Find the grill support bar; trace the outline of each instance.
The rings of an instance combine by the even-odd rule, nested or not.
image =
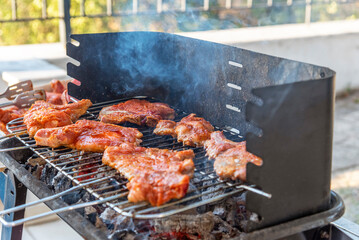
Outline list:
[[[24,162],[33,154],[31,150],[21,151],[21,154],[17,155],[18,151],[7,153],[0,153],[0,160],[18,179],[18,180],[24,184],[26,188],[30,190],[36,196],[41,199],[50,196],[54,193],[48,188],[46,184],[32,176],[19,162]],[[70,211],[65,214],[61,213],[57,215],[61,218],[82,236],[86,239],[91,239],[95,240],[104,239],[108,239],[105,233],[91,224],[91,223],[77,212],[75,211]],[[65,202],[60,199],[56,199],[45,203],[50,209],[58,209],[62,207],[68,206]],[[13,138],[5,142],[1,142],[0,145],[3,148],[13,146],[18,146],[21,144],[18,140]]]
[[[0,188],[0,198],[3,204],[5,209],[14,207],[14,206],[25,203],[26,197],[27,189],[14,175],[10,170],[5,172],[0,172],[0,185],[5,187]],[[1,234],[1,240],[21,240],[22,237],[23,225],[19,225],[15,227],[3,227]],[[3,217],[7,221],[15,221],[24,217],[24,209],[15,213],[8,214]]]

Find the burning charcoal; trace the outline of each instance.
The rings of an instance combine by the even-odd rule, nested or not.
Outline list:
[[[212,213],[205,213],[207,214],[189,215],[174,215],[170,217],[162,219],[155,219],[151,221],[153,226],[156,233],[166,233],[170,234],[174,232],[179,233],[184,233],[192,235],[198,235],[203,236],[203,239],[210,239],[210,233],[214,226],[214,221]]]
[[[46,164],[42,172],[40,179],[47,184],[49,188],[53,189],[53,185],[51,184],[52,180],[57,174],[57,170],[53,168],[48,164]]]
[[[213,219],[215,224],[212,232],[216,238],[217,239],[231,239],[235,237],[237,237],[241,234],[238,229],[237,229],[233,227],[228,223],[224,221],[220,218],[217,216],[213,215]]]
[[[70,205],[77,203],[78,203],[81,198],[83,194],[83,192],[81,195],[82,190],[76,190],[78,191],[73,191],[61,197],[61,199],[65,202]]]
[[[36,166],[38,165],[42,166],[46,164],[46,162],[43,158],[39,157],[32,157],[30,158],[29,158],[27,162],[32,166]]]
[[[51,183],[54,187],[56,193],[61,192],[72,187],[72,183],[70,179],[68,178],[63,174],[59,172],[58,172],[56,176],[55,175],[51,182]]]

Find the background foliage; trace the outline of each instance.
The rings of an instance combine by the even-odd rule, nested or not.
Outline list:
[[[279,7],[274,6],[270,8],[255,7],[264,4],[263,0],[253,0],[254,9],[226,10],[213,10],[206,12],[191,11],[191,8],[201,7],[203,0],[187,0],[187,6],[189,10],[185,13],[180,13],[180,0],[163,0],[163,11],[168,9],[172,11],[164,14],[149,14],[131,15],[127,14],[121,17],[89,18],[80,17],[71,19],[72,33],[86,33],[141,30],[172,32],[209,30],[268,25],[290,23],[304,23],[305,11],[305,6]],[[0,23],[0,45],[59,42],[59,20],[53,19],[43,21],[37,20],[25,22],[10,22]],[[359,3],[339,4],[333,1],[327,1],[312,7],[312,22],[333,20],[354,19],[359,18]],[[18,18],[32,18],[41,17],[42,5],[42,0],[18,0]],[[100,14],[106,12],[106,0],[86,0],[85,4],[86,14]],[[0,0],[0,20],[12,19],[11,0]],[[130,11],[132,7],[132,0],[113,0],[114,12],[123,11]],[[139,11],[156,11],[156,0],[139,0]],[[58,16],[58,0],[47,0],[47,13],[50,18]],[[71,0],[71,16],[80,16],[80,0]],[[232,7],[244,7],[248,3],[238,0],[232,0]],[[224,6],[224,0],[210,0],[210,6]],[[285,0],[273,0],[274,5]]]

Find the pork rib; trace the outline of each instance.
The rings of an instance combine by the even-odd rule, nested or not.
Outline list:
[[[81,101],[74,103],[62,105],[56,105],[42,101],[36,101],[31,107],[24,115],[24,122],[27,128],[28,133],[32,138],[39,129],[65,126],[71,124],[77,120],[81,115],[83,115],[92,104],[90,100],[86,99],[81,100]]]
[[[116,169],[130,181],[127,185],[129,192],[128,198],[130,202],[148,201],[154,206],[162,205],[172,199],[178,199],[183,197],[186,193],[189,185],[189,181],[193,174],[194,170],[194,164],[192,160],[194,158],[194,154],[192,150],[176,151],[165,149],[139,147],[129,143],[125,143],[115,147],[108,147],[105,152],[102,160],[104,164]]]
[[[262,164],[262,159],[247,151],[246,150],[246,141],[238,142],[234,142],[227,139],[222,132],[216,131],[211,134],[211,139],[205,142],[205,147],[207,155],[210,159],[215,159],[214,168],[217,174],[221,178],[231,178],[232,180],[239,179],[245,182],[246,178],[246,166],[248,162],[252,163],[259,166]]]
[[[54,148],[62,146],[85,151],[98,152],[103,152],[107,147],[120,145],[124,142],[129,142],[137,145],[141,142],[140,138],[144,135],[136,129],[123,127],[111,124],[88,120],[80,120],[73,124],[63,127],[42,129],[38,131],[34,137],[37,145],[48,146]]]
[[[159,120],[166,119],[173,119],[175,115],[175,111],[166,104],[162,103],[151,103],[145,100],[136,99],[132,99],[122,103],[115,105],[103,108],[100,113],[99,116],[100,121],[108,123],[116,123],[118,124],[126,122],[130,122],[139,125],[146,125],[152,127],[156,125]]]
[[[210,139],[210,135],[214,129],[212,125],[209,122],[202,118],[198,117],[197,118],[195,114],[191,114],[181,119],[181,121],[177,123],[173,121],[167,120],[163,120],[159,121],[154,132],[157,135],[170,135],[175,138],[180,142],[183,142],[184,145],[195,146],[202,146],[206,140]]]

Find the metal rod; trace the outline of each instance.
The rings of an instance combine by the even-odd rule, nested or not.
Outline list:
[[[4,226],[11,227],[17,226],[23,224],[23,223],[38,219],[54,214],[58,214],[64,212],[73,210],[90,206],[97,205],[103,203],[112,201],[125,196],[128,194],[126,193],[118,195],[117,195],[106,198],[93,201],[74,205],[69,206],[58,209],[40,214],[32,216],[27,218],[21,219],[16,221],[8,222],[3,219],[3,217],[0,217],[0,221]]]
[[[42,18],[47,18],[47,0],[42,0]]]
[[[32,206],[52,200],[64,195],[70,192],[84,187],[95,183],[101,182],[108,179],[108,177],[106,177],[101,179],[89,182],[84,184],[80,184],[64,191],[45,198],[32,202],[17,206],[13,208],[8,209],[1,211],[0,210],[0,215],[2,215],[18,211],[26,208]]]
[[[306,0],[305,15],[305,23],[308,24],[311,22],[311,15],[312,1],[310,0]]]
[[[5,152],[19,150],[27,149],[37,147],[37,145],[30,145],[26,146],[23,146],[10,148],[0,149],[0,152]]]
[[[23,135],[21,134],[25,134],[28,132],[26,131],[20,131],[22,132],[17,132],[5,135],[6,136],[2,136],[1,135],[0,140],[11,137],[16,136]]]
[[[209,0],[203,0],[203,9],[204,11],[208,11],[209,9]]]
[[[60,39],[61,43],[64,45],[68,42],[70,42],[71,27],[70,20],[71,16],[70,15],[70,0],[60,0],[58,1],[59,7],[59,13],[60,19],[59,23]]]
[[[225,3],[225,7],[226,9],[230,9],[232,5],[232,1],[230,0],[226,0]]]
[[[85,15],[86,17],[85,6],[85,0],[81,0],[80,3],[80,15],[84,17]]]
[[[132,7],[132,11],[135,15],[138,11],[138,0],[132,0],[133,5]]]
[[[112,0],[106,0],[107,15],[110,16],[112,16],[113,10],[113,5]]]
[[[181,0],[181,11],[184,12],[186,11],[186,0]]]
[[[157,0],[157,13],[161,13],[162,11],[162,0]]]
[[[17,0],[11,0],[12,16],[12,20],[15,20],[16,22],[17,18]]]

